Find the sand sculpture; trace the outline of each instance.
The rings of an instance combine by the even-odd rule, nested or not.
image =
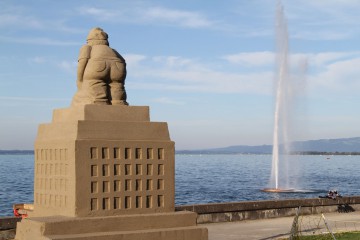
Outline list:
[[[126,101],[125,81],[126,75],[126,66],[125,59],[115,50],[109,47],[108,34],[100,28],[93,28],[89,33],[87,37],[87,44],[83,46],[80,50],[78,61],[77,76],[77,84],[78,90],[73,99],[72,105],[99,104],[124,105],[129,105]]]
[[[208,240],[207,229],[196,225],[197,214],[192,212],[175,212],[175,154],[174,143],[170,138],[167,122],[150,122],[149,106],[127,106],[124,87],[125,73],[125,61],[117,55],[109,60],[109,55],[116,53],[105,45],[95,51],[92,44],[88,60],[82,59],[84,46],[80,52],[79,65],[78,91],[75,95],[71,107],[54,110],[52,122],[47,124],[40,124],[35,144],[34,201],[34,211],[25,219],[18,223],[16,236],[16,240],[63,240],[114,240],[118,239],[127,240],[143,239],[152,240]],[[97,43],[105,40],[107,34],[99,28],[91,30],[89,36],[95,35]],[[96,56],[104,56],[95,64],[90,63],[97,60]],[[105,66],[104,71],[97,71],[99,65]],[[110,74],[114,70],[116,74]]]

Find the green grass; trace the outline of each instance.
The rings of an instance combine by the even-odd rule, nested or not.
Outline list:
[[[342,233],[338,235],[340,236],[335,238],[337,239],[342,240],[352,240],[356,239],[359,240],[360,238],[360,232],[348,232],[346,233]]]
[[[343,233],[338,233],[334,234],[336,239],[337,240],[360,240],[360,232],[345,232]],[[332,240],[333,239],[330,234],[325,234],[327,235],[322,235],[306,236],[302,236],[295,239],[302,240],[323,240],[328,239]]]

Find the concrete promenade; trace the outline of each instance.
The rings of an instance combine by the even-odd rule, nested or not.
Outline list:
[[[237,222],[200,224],[208,228],[209,234],[209,240],[257,240],[280,239],[284,239],[288,238],[294,218],[295,217],[283,217],[279,218],[242,221]],[[355,230],[360,231],[360,212],[353,212],[351,213],[328,213],[324,214],[330,228],[334,231],[350,231]],[[303,220],[304,224],[312,223],[317,221],[311,221],[311,219],[319,220],[321,215],[306,215]],[[326,231],[325,226],[322,221],[320,226],[324,232]]]
[[[279,218],[251,220],[247,220],[235,222],[226,222],[216,223],[200,224],[200,226],[208,227],[209,235],[209,240],[258,240],[281,239],[285,239],[289,237],[289,233],[293,222],[294,217],[281,217]],[[343,230],[348,231],[354,231],[352,230],[360,231],[360,212],[344,213],[339,213],[324,213],[325,217],[332,231],[339,231]],[[305,225],[311,222],[314,228],[314,222],[319,222],[320,218],[319,214],[315,215],[308,215],[302,216],[304,220],[300,219]],[[13,239],[15,232],[14,228],[10,230],[0,230],[0,239]],[[322,221],[320,225],[322,231],[327,231]],[[310,219],[315,219],[315,221],[311,221]]]

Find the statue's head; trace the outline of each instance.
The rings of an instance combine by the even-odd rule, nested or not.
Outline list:
[[[92,29],[91,29],[87,37],[87,43],[90,45],[109,45],[108,40],[108,34],[101,29],[102,28],[97,27]]]

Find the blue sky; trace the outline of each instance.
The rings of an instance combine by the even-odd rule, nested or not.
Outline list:
[[[76,90],[76,66],[79,49],[85,42],[88,31],[93,27],[102,27],[109,35],[110,46],[119,51],[127,61],[127,71],[126,88],[130,105],[146,105],[150,107],[152,121],[168,121],[171,137],[176,143],[176,149],[196,149],[240,145],[271,144],[273,135],[275,56],[275,20],[276,0],[178,1],[122,1],[116,0],[100,1],[0,0],[0,149],[32,149],[39,123],[51,122],[52,109],[68,107]],[[360,93],[360,14],[360,0],[306,0],[292,1],[283,1],[288,26],[290,49],[290,62],[295,76],[298,64],[306,58],[308,62],[308,70],[296,90],[299,96],[293,112],[295,140],[350,137],[360,136]]]

